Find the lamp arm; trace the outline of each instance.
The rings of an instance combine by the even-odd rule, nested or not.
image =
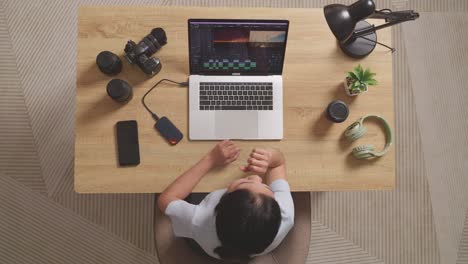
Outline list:
[[[396,11],[394,12],[388,9],[376,11],[368,18],[375,19],[385,19],[386,23],[381,25],[368,27],[369,28],[364,28],[360,30],[355,31],[351,37],[351,38],[355,38],[367,35],[372,33],[378,30],[404,22],[414,20],[419,17],[419,13],[412,11],[414,10],[400,11]]]

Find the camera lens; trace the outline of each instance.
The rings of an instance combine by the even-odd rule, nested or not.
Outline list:
[[[114,100],[120,102],[125,102],[129,101],[132,97],[133,93],[132,88],[127,82],[120,79],[112,79],[107,85],[106,89],[109,96]]]
[[[111,76],[120,73],[122,68],[122,63],[119,57],[113,53],[109,51],[103,51],[98,54],[98,55],[96,59],[96,63],[98,66],[101,72]]]
[[[161,28],[155,28],[151,31],[151,35],[157,40],[161,47],[162,46],[166,44],[167,44],[167,37],[165,31]]]

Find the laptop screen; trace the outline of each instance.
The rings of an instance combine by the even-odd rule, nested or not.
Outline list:
[[[285,20],[247,20],[203,19],[189,19],[189,42],[190,74],[209,75],[278,75],[282,74],[285,51],[288,31],[289,21]]]

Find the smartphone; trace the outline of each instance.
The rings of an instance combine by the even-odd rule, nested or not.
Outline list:
[[[137,122],[134,120],[130,120],[128,121],[120,121],[116,123],[117,146],[118,152],[119,165],[124,166],[138,165],[140,162],[139,148],[138,133]]]

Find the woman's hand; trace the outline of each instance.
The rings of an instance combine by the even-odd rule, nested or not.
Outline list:
[[[284,163],[284,159],[282,154],[279,150],[275,149],[268,149],[254,148],[251,153],[250,157],[247,161],[247,165],[241,167],[240,169],[245,172],[252,173],[260,175],[267,173],[268,169],[280,166]]]
[[[233,142],[228,140],[224,140],[216,145],[207,155],[206,158],[209,159],[212,164],[213,167],[223,166],[228,164],[236,160],[239,156],[240,152],[240,148],[237,147]]]

